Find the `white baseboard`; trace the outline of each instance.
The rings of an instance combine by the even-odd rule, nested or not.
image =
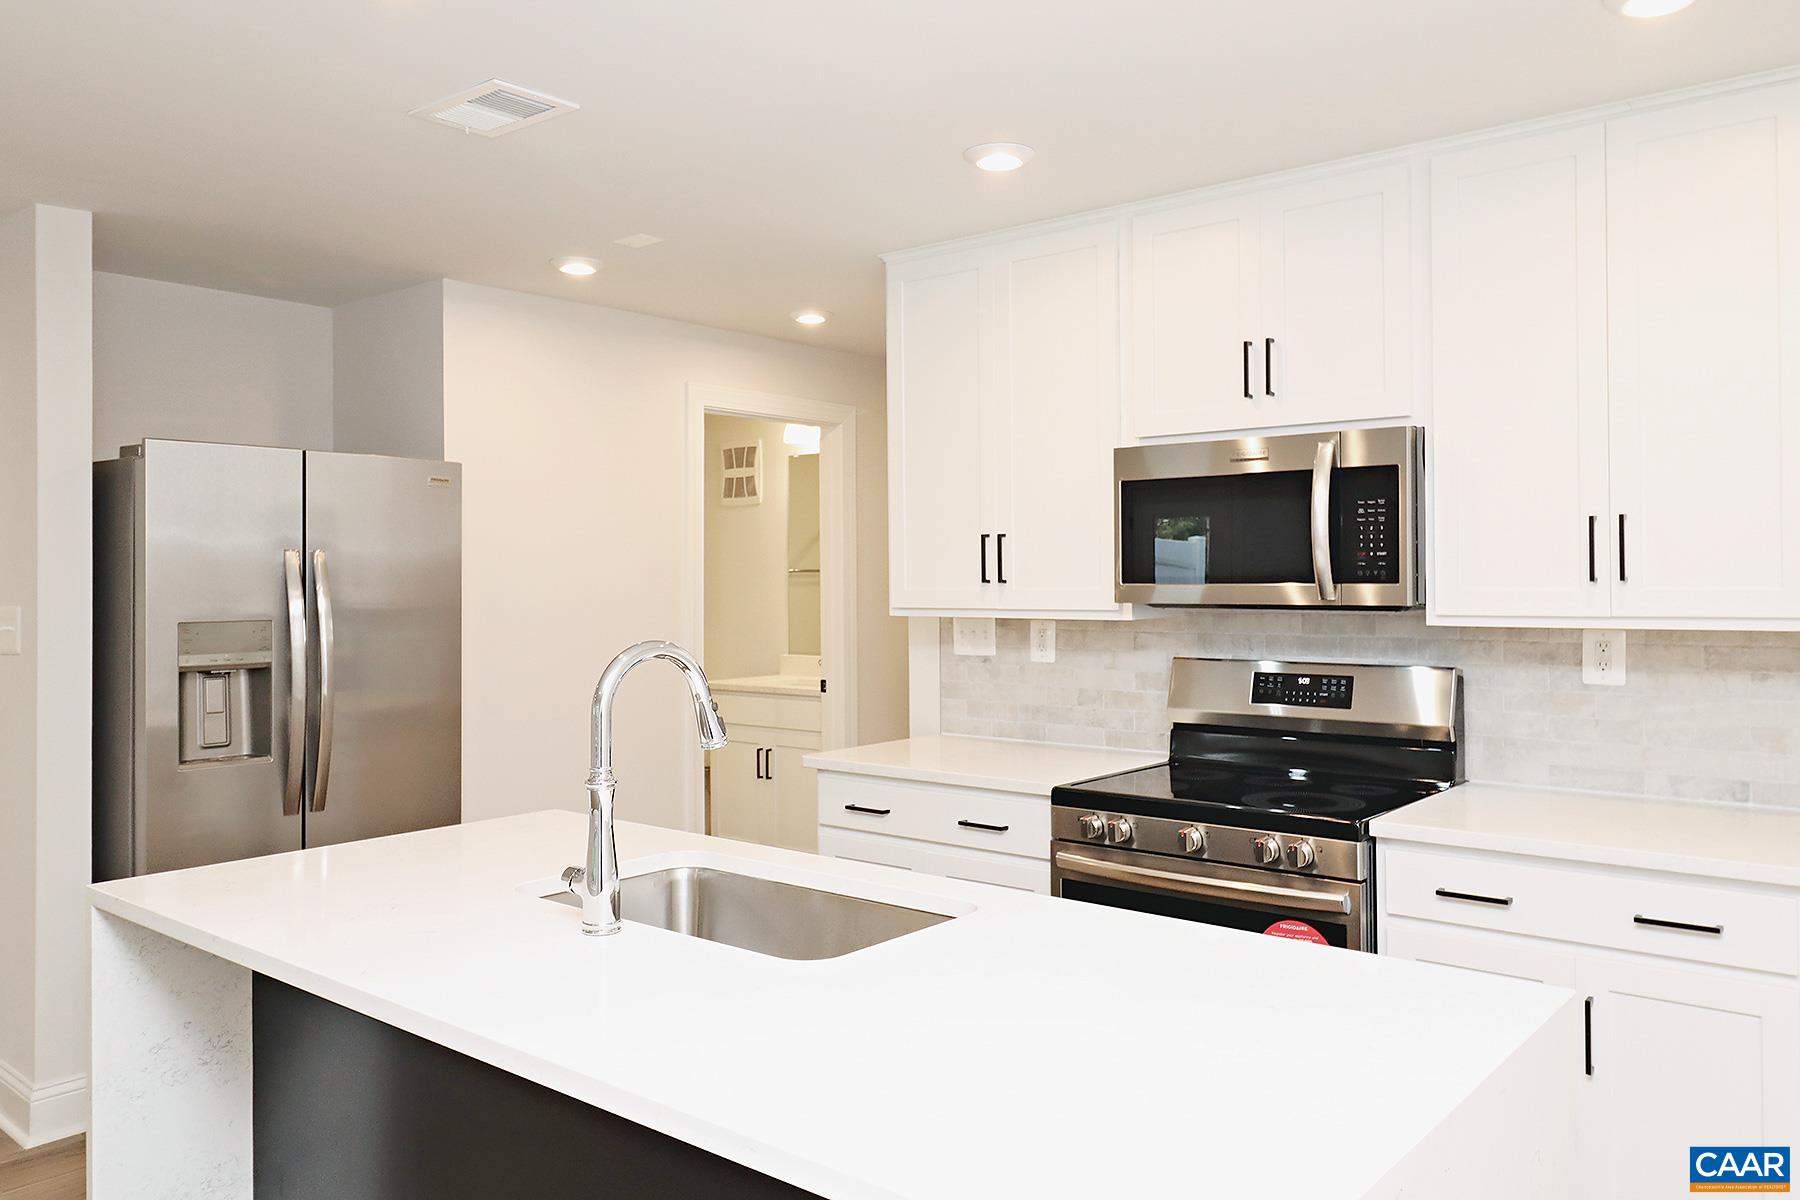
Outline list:
[[[84,1074],[36,1087],[7,1063],[0,1061],[0,1131],[23,1148],[30,1148],[85,1132],[88,1121],[88,1080]]]

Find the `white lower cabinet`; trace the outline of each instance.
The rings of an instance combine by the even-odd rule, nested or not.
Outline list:
[[[828,855],[972,881],[1047,893],[1050,885],[1048,796],[827,771],[818,774],[818,852]]]
[[[1794,894],[1777,889],[1645,872],[1551,863],[1541,859],[1384,843],[1380,844],[1378,946],[1387,955],[1537,981],[1574,990],[1587,1004],[1585,1044],[1570,1049],[1570,1070],[1578,1079],[1582,1181],[1575,1194],[1631,1200],[1688,1195],[1688,1147],[1698,1145],[1790,1145],[1800,1141],[1800,980],[1795,974]],[[1739,930],[1754,933],[1767,952],[1722,947]],[[1723,964],[1751,961],[1763,969]]]
[[[731,739],[727,746],[709,755],[709,832],[715,836],[811,852],[816,850],[816,772],[802,764],[803,755],[820,749],[820,705],[815,699],[722,694],[716,697]]]

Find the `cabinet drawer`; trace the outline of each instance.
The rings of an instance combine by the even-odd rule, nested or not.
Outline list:
[[[1689,882],[1647,874],[1614,874],[1491,856],[1386,847],[1380,862],[1386,913],[1485,929],[1498,930],[1701,962],[1792,975],[1800,971],[1800,916],[1795,897]]]
[[[716,693],[714,698],[730,734],[733,726],[742,725],[818,732],[822,727],[821,704],[818,699],[793,696],[775,696],[732,693]]]
[[[819,783],[819,824],[1013,855],[1049,860],[1049,797],[977,789],[950,787],[840,773],[821,773]]]
[[[819,852],[827,856],[917,871],[922,873],[1048,894],[1051,874],[1047,861],[1037,861],[1016,856],[934,844],[864,832],[826,827],[819,831]]]

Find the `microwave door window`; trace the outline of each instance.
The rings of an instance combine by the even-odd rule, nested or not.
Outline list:
[[[1304,583],[1313,580],[1310,529],[1311,473],[1295,471],[1172,479],[1125,481],[1121,484],[1121,573],[1123,583],[1178,585],[1218,584]]]

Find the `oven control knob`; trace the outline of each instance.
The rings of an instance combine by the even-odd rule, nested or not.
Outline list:
[[[1206,837],[1204,831],[1198,827],[1190,825],[1180,829],[1177,833],[1177,837],[1180,847],[1184,853],[1200,855],[1204,854],[1206,850]]]
[[[1258,862],[1264,865],[1278,864],[1282,856],[1282,849],[1279,840],[1273,835],[1261,835],[1254,839],[1252,846],[1253,855]]]
[[[1082,836],[1090,840],[1099,840],[1105,836],[1107,829],[1107,823],[1103,817],[1095,812],[1081,816],[1079,820],[1079,829]]]
[[[1111,843],[1120,844],[1130,842],[1134,835],[1133,825],[1130,819],[1126,817],[1118,817],[1107,822],[1106,831],[1106,840]]]
[[[1291,843],[1287,848],[1287,854],[1290,865],[1297,869],[1304,869],[1313,866],[1316,860],[1316,854],[1314,846],[1308,841],[1301,840]]]

